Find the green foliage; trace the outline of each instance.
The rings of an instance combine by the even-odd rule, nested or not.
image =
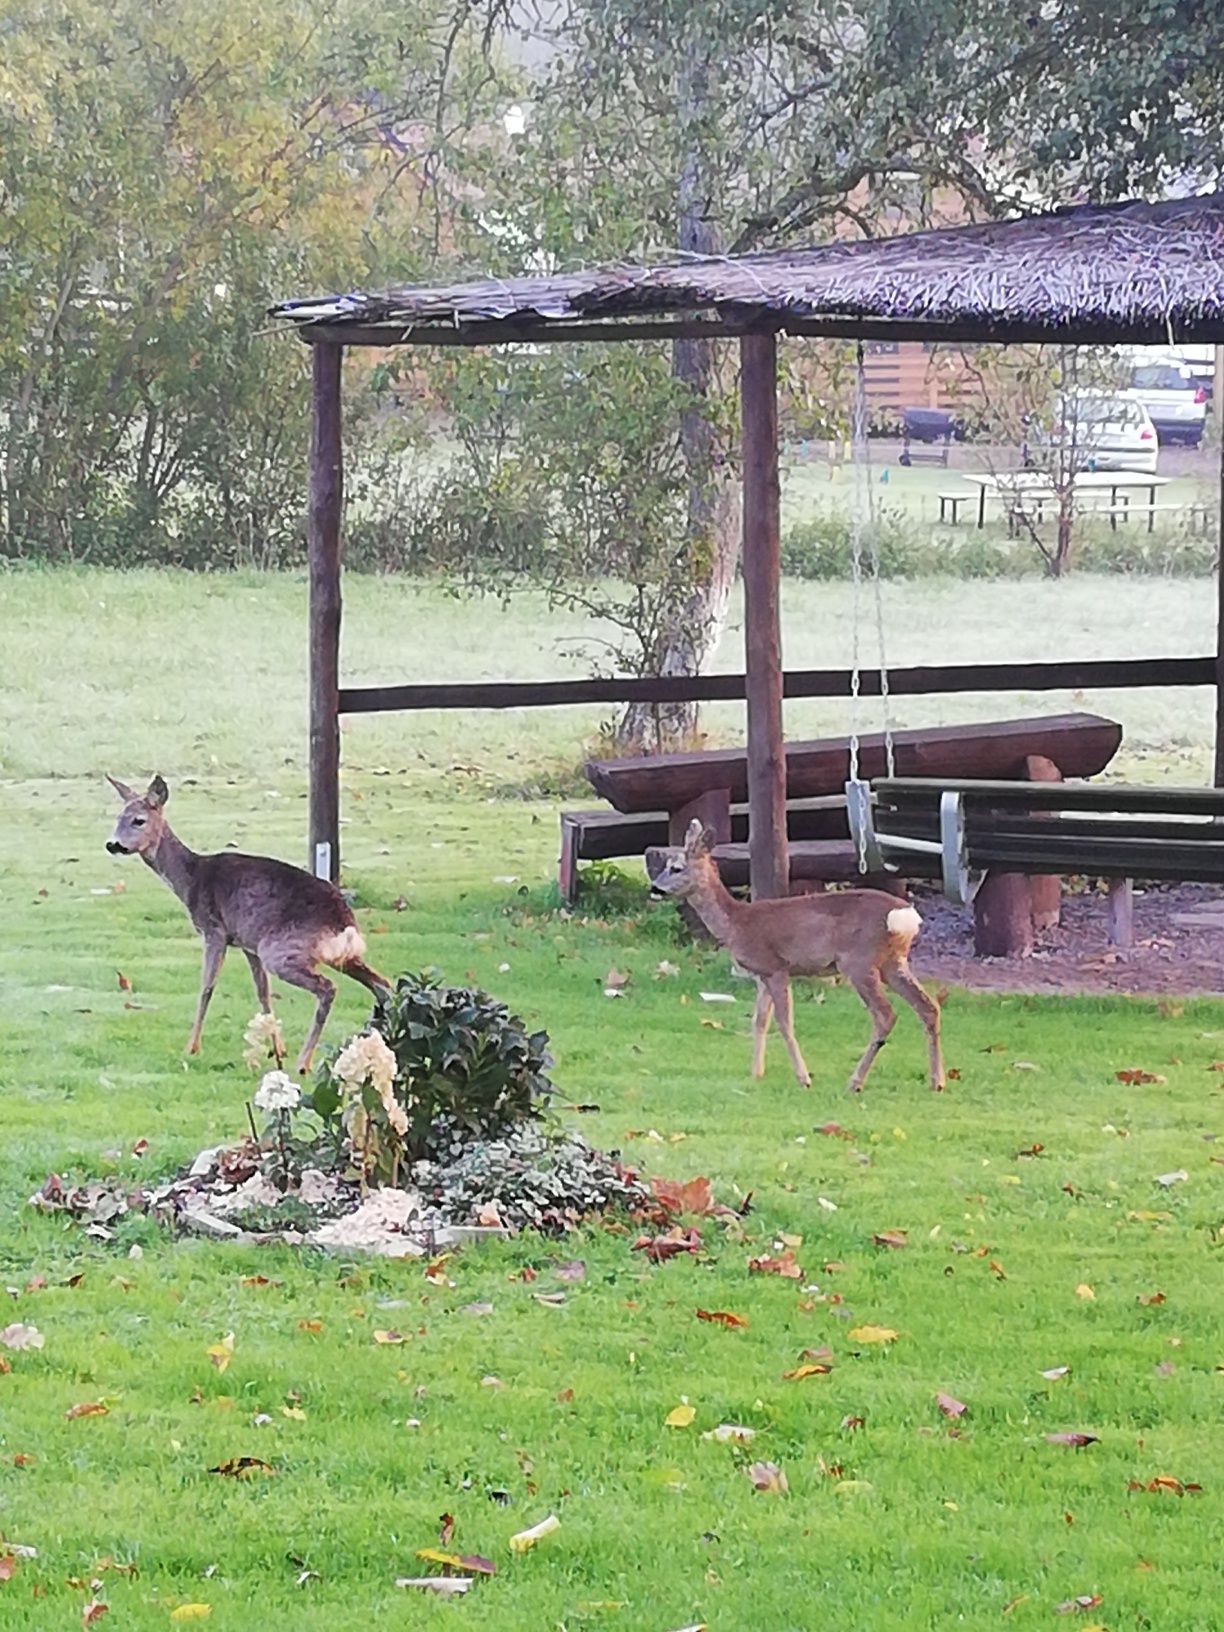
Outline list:
[[[466,1137],[490,1138],[509,1125],[540,1115],[553,1088],[546,1074],[551,1064],[546,1031],[528,1033],[522,1021],[500,1002],[478,989],[443,986],[435,974],[427,972],[399,976],[393,992],[378,997],[372,1025],[394,1054],[397,1066],[392,1091],[407,1120],[398,1145],[382,1131],[381,1150],[373,1155],[383,1182],[394,1182],[400,1154],[414,1161],[429,1154],[435,1129],[442,1120]],[[320,1067],[309,1105],[322,1118],[334,1117],[343,1105],[334,1070],[339,1051],[333,1051]],[[385,1107],[368,1083],[363,1089],[362,1109],[365,1117],[376,1118]]]

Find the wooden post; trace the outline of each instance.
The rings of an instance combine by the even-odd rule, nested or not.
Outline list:
[[[1028,876],[1013,872],[990,872],[981,884],[974,901],[974,945],[977,956],[1027,957],[1033,950],[1033,931],[1030,886]]]
[[[1107,933],[1110,944],[1120,949],[1131,949],[1134,941],[1133,916],[1133,891],[1131,878],[1110,880],[1107,905]]]
[[[1215,350],[1212,407],[1219,439],[1220,477],[1219,484],[1219,506],[1217,518],[1217,618],[1215,684],[1215,741],[1214,786],[1224,788],[1224,346],[1217,346]]]
[[[745,657],[747,712],[750,876],[753,900],[786,896],[790,885],[786,819],[786,775],[783,734],[780,610],[780,491],[778,461],[777,343],[774,334],[756,334],[741,338],[741,426],[743,469],[743,571],[745,602]]]
[[[1030,902],[1033,927],[1038,930],[1047,930],[1058,926],[1060,919],[1061,895],[1061,879],[1056,875],[1033,875],[1030,881]],[[1059,782],[1063,780],[1060,770],[1052,760],[1043,755],[1028,755],[1025,760],[1025,779],[1030,781]]]
[[[312,425],[309,456],[309,484],[308,537],[310,710],[309,829],[308,871],[335,881],[339,875],[339,653],[341,621],[341,568],[340,541],[343,492],[341,389],[342,346],[319,341],[312,346]]]

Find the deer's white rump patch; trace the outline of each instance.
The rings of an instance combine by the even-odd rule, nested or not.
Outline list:
[[[913,941],[920,931],[922,920],[919,913],[910,905],[892,909],[888,914],[886,920],[887,930],[891,935],[908,943]]]
[[[349,926],[339,932],[324,935],[317,944],[316,956],[319,961],[334,967],[341,967],[349,961],[362,958],[366,949],[363,936],[355,926]]]

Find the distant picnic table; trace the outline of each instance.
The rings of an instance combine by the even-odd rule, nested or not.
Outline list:
[[[1173,478],[1139,471],[1081,471],[1074,476],[1072,486],[1073,493],[1109,495],[1109,515],[1114,528],[1132,492],[1148,490],[1148,531],[1153,527],[1158,490],[1168,484]],[[1010,506],[1043,499],[1051,502],[1057,496],[1048,476],[1039,471],[1020,470],[1000,473],[959,473],[963,480],[979,489],[977,526],[980,530],[985,523],[987,497],[1002,500]]]

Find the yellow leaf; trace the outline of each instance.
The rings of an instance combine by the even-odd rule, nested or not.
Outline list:
[[[206,1349],[206,1353],[211,1363],[219,1373],[224,1373],[227,1368],[234,1353],[235,1343],[234,1334],[230,1331],[221,1342],[211,1345]]]
[[[306,1421],[306,1413],[299,1407],[282,1406],[280,1409],[282,1416],[288,1419],[296,1421]]]
[[[1021,1181],[1018,1175],[1010,1174],[1001,1175],[1000,1182],[1012,1186],[1019,1186]]]
[[[1075,1289],[1075,1296],[1082,1300],[1093,1300],[1095,1296],[1094,1292],[1091,1286],[1086,1283],[1079,1283]]]
[[[209,1618],[211,1614],[211,1606],[203,1603],[187,1603],[181,1605],[172,1611],[170,1615],[171,1622],[180,1623],[203,1620]]]
[[[674,1428],[687,1428],[695,1420],[696,1410],[690,1404],[684,1403],[674,1408],[664,1420],[666,1426]]]
[[[509,1548],[516,1553],[525,1553],[535,1546],[543,1537],[559,1529],[560,1523],[556,1516],[551,1514],[536,1525],[509,1538]]]
[[[423,1548],[417,1550],[416,1557],[422,1560],[450,1567],[462,1567],[463,1561],[459,1555],[434,1548]]]
[[[408,1338],[398,1331],[394,1330],[374,1330],[373,1335],[373,1341],[379,1345],[400,1345],[407,1342]]]
[[[830,1374],[832,1368],[826,1364],[808,1363],[782,1374],[784,1380],[801,1380],[813,1376]]]
[[[891,1343],[897,1339],[898,1334],[895,1330],[876,1325],[868,1324],[851,1329],[848,1334],[849,1340],[864,1343]]]
[[[870,1482],[861,1480],[844,1480],[834,1486],[834,1493],[840,1495],[849,1495],[873,1492],[874,1487]]]

